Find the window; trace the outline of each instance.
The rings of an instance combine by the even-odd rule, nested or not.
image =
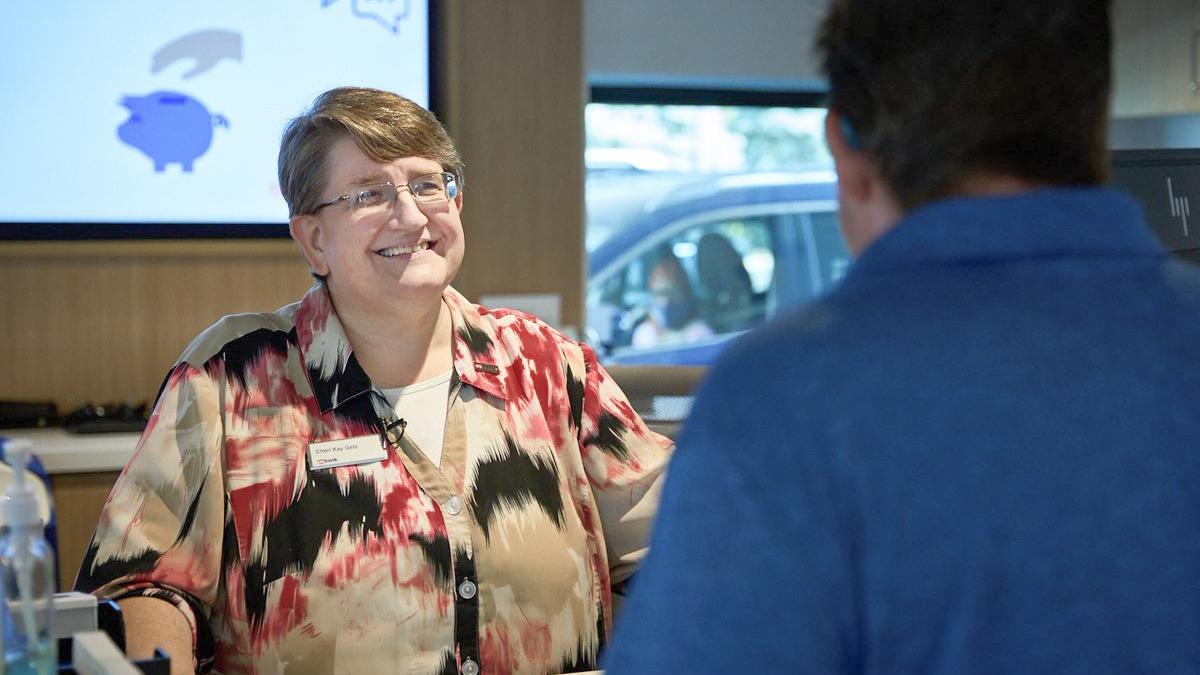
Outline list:
[[[836,196],[830,160],[822,139],[824,108],[805,106],[695,105],[597,102],[587,107],[588,290],[586,311],[587,337],[608,363],[709,364],[731,338],[760,324],[786,308],[808,300],[838,280],[850,262],[836,221]]]
[[[767,299],[772,290],[774,259],[770,228],[765,218],[702,223],[652,239],[599,286],[602,297],[588,304],[603,309],[608,319],[606,348],[616,354],[632,350],[648,350],[660,347],[675,348],[687,343],[703,342],[724,334],[748,329],[761,322],[766,315]]]

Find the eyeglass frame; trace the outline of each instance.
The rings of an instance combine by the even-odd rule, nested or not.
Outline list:
[[[439,171],[417,176],[400,186],[395,185],[392,181],[386,181],[361,185],[358,189],[387,185],[394,189],[396,194],[395,198],[391,200],[394,208],[395,201],[398,200],[401,190],[407,190],[419,209],[421,204],[433,204],[439,202],[440,198],[428,199],[420,198],[412,188],[412,184],[420,179],[438,175],[442,176],[445,198],[446,202],[454,199],[459,195],[458,177],[453,171]],[[354,191],[350,191],[319,204],[309,214],[314,215],[324,208],[351,199]]]

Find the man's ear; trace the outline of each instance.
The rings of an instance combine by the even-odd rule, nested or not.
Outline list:
[[[825,132],[826,142],[834,161],[838,177],[839,189],[843,196],[857,202],[862,201],[870,197],[875,168],[870,159],[858,146],[858,139],[847,138],[848,127],[839,111],[831,108],[825,117]]]
[[[830,109],[825,121],[825,131],[827,143],[834,160],[837,174],[839,206],[839,222],[848,247],[856,255],[894,226],[904,215],[903,209],[882,177],[875,159],[860,147],[854,130],[844,123],[838,110]]]
[[[318,275],[325,276],[329,274],[329,267],[326,259],[324,229],[323,224],[315,214],[306,214],[292,217],[289,222],[289,230],[291,237],[299,246],[312,272]]]
[[[460,189],[454,199],[457,209],[460,214],[462,213],[464,202],[464,195],[461,189]]]

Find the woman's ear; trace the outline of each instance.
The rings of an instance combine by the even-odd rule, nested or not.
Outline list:
[[[306,214],[292,217],[289,222],[289,230],[291,237],[299,246],[311,270],[317,275],[324,276],[329,275],[329,267],[326,259],[324,229],[324,225],[315,214]]]

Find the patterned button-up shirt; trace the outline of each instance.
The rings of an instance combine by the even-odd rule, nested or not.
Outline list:
[[[108,597],[153,596],[176,604],[193,627],[198,665],[226,673],[548,673],[593,669],[611,627],[611,586],[627,577],[641,556],[671,444],[648,429],[586,345],[573,342],[525,313],[474,306],[451,288],[443,294],[454,323],[454,369],[441,466],[434,466],[406,435],[391,406],[358,365],[323,284],[318,283],[303,299],[274,313],[228,316],[196,338],[169,374],[138,448],[111,493],[79,575],[78,588]],[[382,460],[329,468],[313,467],[310,445],[354,437],[387,451]]]

